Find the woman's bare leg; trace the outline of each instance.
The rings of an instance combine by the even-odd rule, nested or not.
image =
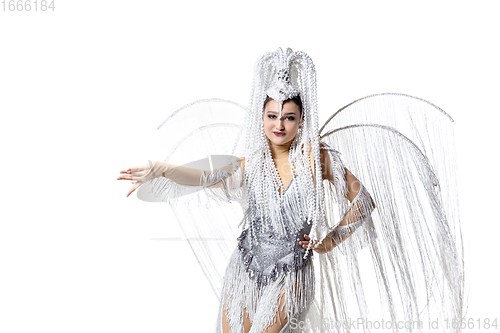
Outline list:
[[[232,331],[231,330],[228,319],[227,320],[225,308],[223,308],[222,321],[222,323],[223,333],[229,333]],[[244,309],[244,314],[243,320],[244,332],[247,333],[250,331],[251,326],[251,322],[249,317],[246,311],[246,309]]]
[[[224,307],[222,311],[222,325],[223,333],[230,333],[231,329],[230,328],[229,322],[228,322],[226,314],[225,307]]]
[[[288,319],[286,316],[286,314],[284,305],[285,301],[285,297],[283,293],[279,300],[278,311],[278,316],[274,318],[274,320],[273,324],[266,329],[263,333],[279,333],[282,329],[287,323]]]
[[[250,331],[252,324],[251,326],[251,322],[245,307],[244,312],[243,324],[244,326],[244,332],[247,333]]]

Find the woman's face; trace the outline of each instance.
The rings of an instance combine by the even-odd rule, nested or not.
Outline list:
[[[279,103],[274,100],[270,100],[265,106],[264,113],[264,130],[266,135],[271,142],[277,145],[282,145],[294,139],[300,124],[300,108],[294,101],[288,101],[283,104],[282,114],[282,118],[278,120],[279,112]]]

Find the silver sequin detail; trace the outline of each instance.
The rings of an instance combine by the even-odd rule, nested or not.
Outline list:
[[[311,227],[311,221],[306,219],[299,225],[294,221],[285,221],[285,227],[278,229],[272,225],[268,225],[260,218],[252,214],[247,214],[248,222],[249,227],[244,230],[238,238],[238,248],[242,257],[242,261],[250,278],[255,280],[259,287],[266,285],[271,281],[275,281],[281,275],[302,267],[306,264],[312,254],[311,250],[307,256],[305,251],[299,243],[299,240],[304,240],[303,234],[309,234]],[[290,183],[285,191],[280,197],[283,200],[287,196],[300,196],[299,183],[295,181],[296,175]],[[304,212],[305,207],[297,207]],[[280,201],[277,205],[281,205],[281,210],[284,211]]]

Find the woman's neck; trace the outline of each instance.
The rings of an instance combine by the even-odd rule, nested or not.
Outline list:
[[[281,145],[278,145],[274,144],[270,139],[269,141],[269,145],[273,160],[280,160],[284,158],[288,160],[289,152],[290,147],[293,141],[292,139],[288,142]]]

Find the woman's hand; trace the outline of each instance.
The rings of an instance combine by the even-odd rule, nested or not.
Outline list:
[[[311,249],[320,254],[324,254],[332,250],[336,245],[330,237],[326,237],[323,241],[322,243],[316,244],[312,243]],[[300,245],[305,249],[307,249],[309,245],[310,239],[309,235],[304,234],[305,241],[299,241],[299,245]]]
[[[144,183],[148,181],[144,176],[152,169],[152,165],[148,164],[144,164],[146,165],[137,166],[129,168],[125,170],[120,171],[120,176],[116,180],[131,180],[133,185],[127,193],[127,197]]]

